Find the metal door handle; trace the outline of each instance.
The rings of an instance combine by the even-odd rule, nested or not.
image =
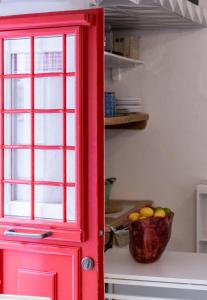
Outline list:
[[[17,232],[13,229],[8,229],[8,230],[4,232],[4,236],[13,237],[21,237],[25,238],[40,239],[46,238],[52,235],[52,232],[48,231],[40,234],[26,233]]]

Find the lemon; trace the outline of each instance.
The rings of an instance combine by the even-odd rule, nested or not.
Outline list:
[[[166,215],[170,214],[171,212],[172,211],[168,208],[163,208],[163,210],[164,210]]]
[[[134,212],[130,214],[129,217],[128,217],[131,222],[135,222],[135,221],[139,220],[140,214],[138,212]]]
[[[154,210],[150,207],[142,207],[144,208],[140,209],[140,213],[142,217],[152,217],[154,214]]]
[[[145,216],[141,216],[140,218],[139,216],[139,220],[142,220],[147,218],[149,218]]]
[[[163,211],[165,210],[161,208],[157,208],[154,213],[154,217],[165,217],[166,215],[165,211]]]

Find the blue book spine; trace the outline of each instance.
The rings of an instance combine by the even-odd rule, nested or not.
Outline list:
[[[116,109],[115,94],[116,93],[109,92],[105,92],[105,117],[111,117],[115,116]]]

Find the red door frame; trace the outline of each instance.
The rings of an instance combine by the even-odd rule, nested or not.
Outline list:
[[[58,244],[70,247],[75,246],[80,248],[81,257],[89,256],[93,258],[95,262],[94,268],[91,272],[82,271],[81,281],[82,285],[81,300],[101,300],[104,298],[103,275],[104,214],[104,129],[103,106],[103,24],[103,13],[102,9],[94,9],[96,10],[64,12],[37,14],[18,16],[2,17],[0,20],[0,37],[8,37],[11,31],[18,30],[17,35],[27,29],[36,30],[43,28],[63,28],[73,26],[81,26],[83,33],[83,40],[84,50],[82,56],[84,64],[80,68],[83,80],[81,82],[82,88],[80,97],[82,100],[82,112],[80,112],[82,119],[82,126],[79,132],[82,142],[85,147],[81,151],[80,163],[84,165],[81,172],[81,178],[84,178],[81,188],[81,193],[89,201],[84,201],[81,206],[81,219],[80,228],[68,229],[66,233],[65,228],[56,224],[41,223],[24,221],[20,222],[12,218],[8,220],[0,218],[0,240],[7,245],[15,249],[15,243],[13,243],[11,238],[5,238],[2,233],[11,226],[20,231],[27,229],[28,231],[37,230],[48,229],[52,228],[54,233],[53,237],[44,240],[44,244]],[[0,91],[1,99],[1,114],[3,114],[3,91]],[[20,239],[21,242],[32,242],[28,239]],[[1,211],[3,211],[3,201],[1,201]],[[0,51],[2,57],[3,55],[3,46]],[[2,74],[0,79],[3,81],[4,77]],[[1,180],[1,190],[3,186],[3,182]],[[1,170],[1,178],[4,178],[2,172]],[[80,261],[77,267],[80,268]],[[3,72],[1,65],[1,75]]]

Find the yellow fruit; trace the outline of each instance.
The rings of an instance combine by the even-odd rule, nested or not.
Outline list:
[[[163,210],[165,209],[160,208],[158,209],[156,209],[154,215],[154,217],[165,217],[166,215],[165,211]]]
[[[155,211],[162,209],[164,208],[160,207],[155,207],[154,210]]]
[[[131,222],[135,222],[135,221],[139,220],[140,214],[138,212],[134,212],[130,214],[129,217],[128,217]]]
[[[142,220],[147,218],[149,217],[141,216],[140,215],[139,220]]]
[[[140,215],[143,217],[152,217],[154,214],[154,210],[150,207],[145,207],[141,209],[140,210]]]

